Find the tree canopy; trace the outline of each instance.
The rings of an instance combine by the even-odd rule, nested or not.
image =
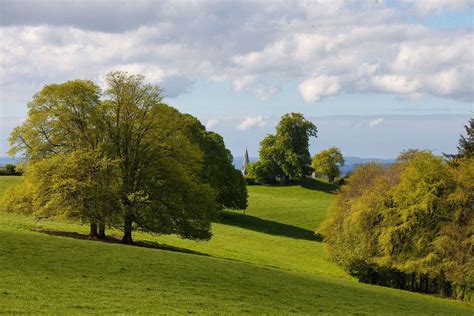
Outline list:
[[[28,105],[29,111],[27,120],[15,129],[10,138],[12,154],[22,154],[26,163],[26,178],[24,195],[20,188],[16,194],[23,204],[41,199],[37,208],[31,206],[31,212],[78,217],[91,223],[91,233],[96,225],[121,226],[124,232],[123,243],[131,243],[133,228],[156,233],[174,233],[186,238],[207,239],[211,237],[211,220],[221,207],[242,208],[247,207],[247,192],[242,176],[232,167],[232,158],[221,137],[214,133],[207,132],[197,119],[181,113],[163,102],[160,88],[147,83],[142,75],[129,75],[124,72],[112,72],[106,75],[107,86],[104,92],[90,80],[75,80],[60,84],[47,85],[35,95]],[[113,200],[108,208],[99,204],[102,194]],[[55,210],[51,214],[45,209]]]
[[[471,244],[474,231],[474,159],[465,157],[458,165],[448,164],[441,158],[426,151],[412,152],[397,163],[390,166],[371,164],[361,166],[352,173],[330,210],[328,217],[321,227],[331,257],[362,281],[416,291],[432,293],[439,293],[468,300],[474,288],[474,249]]]
[[[297,180],[309,174],[311,159],[309,151],[309,138],[317,136],[317,129],[315,125],[299,113],[291,113],[283,115],[277,126],[275,135],[269,134],[260,142],[259,159],[256,163],[250,164],[249,173],[249,177],[255,177],[257,181],[264,183],[271,183],[278,182],[284,184],[291,180]]]
[[[200,178],[205,182],[210,184],[213,189],[217,192],[217,201],[221,208],[236,209],[245,209],[247,206],[247,197],[248,195],[245,180],[240,171],[235,168],[233,164],[233,158],[230,152],[225,146],[222,136],[214,132],[206,131],[205,127],[194,117],[189,115],[184,115],[183,124],[186,124],[187,134],[192,141],[198,145],[203,154],[202,167],[199,173]]]
[[[312,160],[312,167],[316,172],[326,176],[330,182],[334,182],[334,181],[340,174],[340,168],[345,164],[344,159],[340,149],[334,147],[329,148],[329,149],[322,151],[314,156]]]

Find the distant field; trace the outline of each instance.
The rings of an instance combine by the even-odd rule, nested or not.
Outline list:
[[[32,227],[86,233],[88,226],[66,221],[36,221],[31,217],[4,213],[0,213],[0,313],[48,313],[60,314],[83,313],[121,313],[168,314],[172,313],[227,314],[251,313],[256,314],[314,314],[318,313],[341,314],[420,314],[472,315],[474,310],[471,306],[450,300],[358,283],[326,258],[322,244],[311,233],[324,217],[326,209],[333,197],[333,186],[311,180],[302,187],[279,187],[249,186],[250,204],[245,216],[240,212],[227,212],[221,222],[213,225],[214,236],[210,242],[198,242],[183,240],[173,236],[153,236],[146,234],[136,234],[134,239],[147,241],[176,251],[143,248],[53,236],[31,231]],[[21,180],[10,177],[0,177],[0,191]]]

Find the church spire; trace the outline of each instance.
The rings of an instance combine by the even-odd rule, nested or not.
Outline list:
[[[241,170],[242,174],[245,175],[247,174],[247,168],[249,163],[249,159],[248,152],[247,148],[246,148],[244,156],[243,163]]]

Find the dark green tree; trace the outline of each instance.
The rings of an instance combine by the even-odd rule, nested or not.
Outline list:
[[[247,209],[247,200],[248,194],[245,180],[240,171],[236,170],[233,164],[233,158],[230,152],[225,146],[223,138],[217,133],[206,131],[205,127],[194,117],[190,115],[184,115],[183,118],[187,125],[187,134],[193,143],[198,144],[203,154],[202,168],[199,174],[202,181],[209,184],[217,193],[217,202],[222,208],[237,209]]]
[[[11,175],[15,175],[16,173],[16,166],[13,164],[6,164],[4,167],[7,173],[7,174]]]
[[[286,184],[290,180],[298,180],[309,174],[311,159],[309,151],[309,138],[317,136],[317,128],[313,123],[305,119],[303,115],[299,113],[291,113],[283,116],[277,126],[275,135],[269,135],[261,141],[259,154],[261,159],[253,165],[253,172],[256,176],[258,181],[266,183],[270,183],[278,181],[282,184]]]
[[[124,211],[123,229],[124,233],[122,241],[131,244],[133,223],[137,223],[138,228],[157,233],[174,233],[187,238],[207,239],[211,238],[210,221],[214,216],[217,206],[215,202],[215,191],[199,178],[203,156],[198,144],[191,142],[182,114],[162,102],[161,91],[159,87],[145,83],[144,77],[139,75],[129,75],[123,72],[113,72],[106,75],[107,86],[106,95],[107,99],[102,104],[108,138],[108,154],[114,159],[119,160],[122,173],[122,203]]]
[[[462,135],[460,136],[458,148],[458,156],[463,157],[473,157],[474,155],[474,118],[469,119],[469,125],[465,125],[466,135],[466,137]]]
[[[452,160],[452,162],[456,163],[456,160],[468,157],[474,157],[474,118],[471,118],[468,123],[469,124],[464,126],[466,132],[466,136],[460,135],[457,148],[459,153],[455,154],[444,154],[445,157]]]

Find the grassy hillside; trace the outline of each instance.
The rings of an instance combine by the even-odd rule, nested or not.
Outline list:
[[[328,184],[310,182],[301,187],[287,187],[277,188],[258,186],[249,187],[251,205],[245,215],[237,212],[227,212],[221,223],[213,224],[214,238],[208,242],[185,241],[173,236],[151,236],[147,234],[136,234],[136,240],[146,241],[153,246],[175,250],[173,251],[128,246],[48,235],[30,230],[40,228],[87,233],[87,227],[68,221],[37,221],[27,216],[0,213],[0,314],[21,312],[64,313],[220,313],[234,314],[238,313],[279,314],[298,313],[375,314],[472,314],[474,310],[466,304],[407,292],[357,283],[326,258],[322,244],[310,232],[324,217],[324,212],[333,195]],[[3,176],[0,180],[0,190],[16,181]]]
[[[4,192],[5,192],[7,188],[13,185],[18,184],[22,181],[22,177],[18,176],[0,176],[0,196],[2,196]]]

